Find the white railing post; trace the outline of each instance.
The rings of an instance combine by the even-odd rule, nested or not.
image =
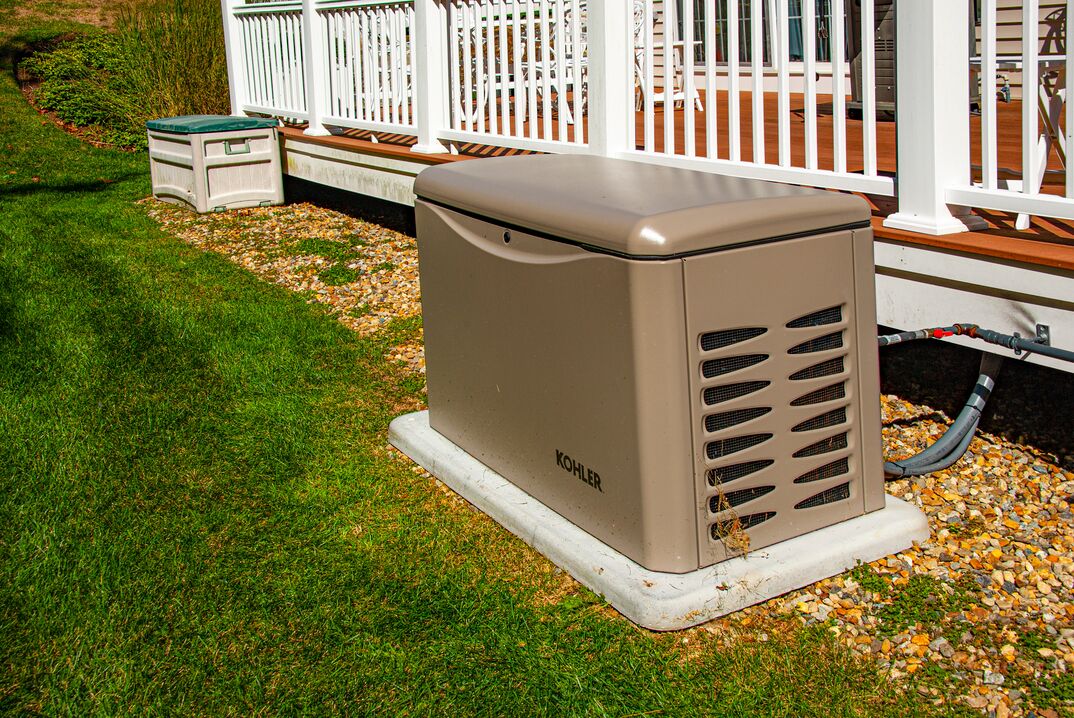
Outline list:
[[[234,10],[237,5],[241,4],[241,0],[221,0],[224,39],[227,68],[231,115],[240,116],[245,114],[242,108],[243,100],[246,95],[245,79],[246,75],[246,64],[245,52],[239,22],[235,15]]]
[[[945,203],[947,188],[970,186],[970,143],[968,2],[956,0],[899,0],[896,13],[898,212],[885,219],[883,226],[931,235],[947,234],[982,228],[986,224],[966,208]]]
[[[411,150],[420,153],[443,153],[449,151],[438,139],[439,132],[448,127],[447,106],[447,74],[445,8],[436,0],[414,0],[414,19],[411,51],[414,55],[415,73],[413,88],[414,115],[417,127],[417,143]]]
[[[308,135],[323,136],[331,134],[324,126],[322,119],[328,91],[328,80],[326,68],[326,55],[325,38],[321,22],[315,7],[315,0],[302,0],[302,35],[306,100],[308,116],[308,125],[304,133]]]
[[[635,148],[629,146],[629,123],[634,122],[632,69],[634,65],[632,36],[633,10],[630,0],[590,0],[587,11],[588,63],[588,129],[589,149],[594,154],[610,156]]]

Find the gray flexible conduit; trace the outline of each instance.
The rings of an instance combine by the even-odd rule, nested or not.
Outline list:
[[[885,477],[890,480],[911,476],[919,476],[944,469],[952,465],[965,454],[972,440],[1002,364],[1003,358],[986,352],[981,359],[980,374],[974,389],[958,417],[939,439],[921,452],[905,459],[884,463]],[[981,328],[974,324],[959,324],[950,326],[902,332],[878,337],[878,343],[881,347],[903,342],[952,336],[966,336],[1017,351],[1024,351],[1074,363],[1074,352],[1039,343],[1033,340]]]
[[[980,420],[981,414],[990,395],[1004,358],[986,352],[982,357],[979,378],[963,408],[952,424],[939,439],[920,453],[905,459],[884,463],[885,476],[889,479],[923,475],[946,468],[955,463],[967,450]]]

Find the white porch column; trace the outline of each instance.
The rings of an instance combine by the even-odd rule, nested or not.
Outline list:
[[[302,0],[302,36],[307,110],[309,118],[305,135],[323,136],[331,134],[324,126],[322,121],[328,90],[326,64],[326,52],[324,32],[315,8],[314,0]]]
[[[968,2],[956,0],[899,0],[896,15],[898,212],[885,219],[883,226],[931,235],[951,234],[984,227],[985,223],[966,208],[945,203],[945,192],[950,187],[962,187],[970,185]]]
[[[448,126],[446,89],[447,85],[446,35],[445,8],[436,0],[414,0],[414,34],[412,50],[415,54],[414,101],[414,111],[417,128],[417,143],[411,150],[418,153],[443,153],[449,151],[438,139],[439,131]]]
[[[588,68],[588,142],[591,153],[608,156],[632,149],[628,146],[629,124],[634,122],[633,93],[633,8],[630,0],[590,0],[587,12]]]
[[[245,80],[246,76],[245,55],[240,26],[234,12],[239,0],[221,0],[221,7],[223,24],[231,115],[240,116],[245,114],[242,109],[243,99],[246,94]]]

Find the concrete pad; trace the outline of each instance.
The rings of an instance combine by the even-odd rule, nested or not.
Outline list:
[[[791,539],[684,575],[649,571],[582,530],[489,469],[429,426],[427,411],[399,416],[389,426],[389,441],[426,470],[604,599],[627,618],[646,628],[663,631],[685,629],[839,573],[861,562],[868,562],[909,548],[930,536],[926,517],[918,508],[888,495],[884,509]]]

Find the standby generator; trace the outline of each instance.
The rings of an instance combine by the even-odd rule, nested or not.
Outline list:
[[[426,169],[416,180],[416,210],[425,337],[430,426],[471,456],[592,536],[652,571],[684,574],[884,507],[870,208],[852,195],[590,156],[537,155],[457,162]]]

